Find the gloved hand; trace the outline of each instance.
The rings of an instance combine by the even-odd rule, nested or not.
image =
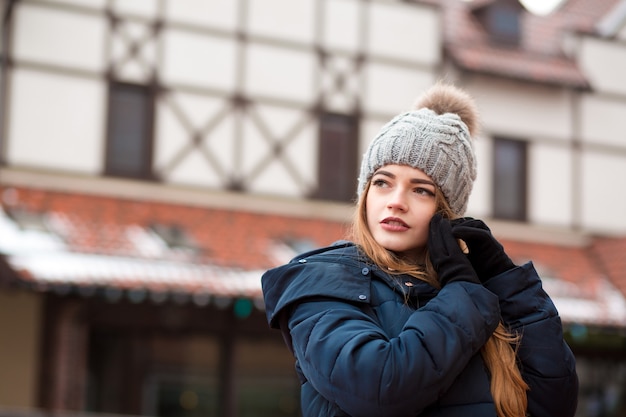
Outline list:
[[[430,221],[429,235],[427,244],[431,262],[438,275],[440,283],[442,287],[451,282],[458,281],[471,282],[480,284],[480,281],[468,258],[461,250],[455,237],[453,236],[451,223],[448,219],[444,219],[440,214],[436,214]]]
[[[480,220],[469,218],[462,218],[451,221],[453,237],[463,240],[468,246],[469,252],[467,256],[478,276],[483,283],[495,276],[516,267],[516,266],[505,252],[503,247],[495,238],[486,224]]]

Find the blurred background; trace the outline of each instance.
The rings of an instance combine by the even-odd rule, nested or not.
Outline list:
[[[580,380],[579,417],[626,416],[626,0],[573,0],[525,2],[514,0],[1,0],[0,18],[0,417],[60,415],[87,416],[115,414],[167,417],[234,417],[299,416],[299,387],[292,360],[278,332],[267,328],[259,279],[265,270],[287,261],[297,253],[344,238],[352,215],[359,158],[380,127],[395,114],[408,109],[419,94],[440,79],[456,83],[477,98],[483,128],[475,143],[480,169],[467,214],[485,219],[517,263],[533,260],[562,317],[568,341],[576,355]]]

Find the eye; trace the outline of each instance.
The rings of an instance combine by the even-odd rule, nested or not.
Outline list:
[[[388,187],[389,185],[387,181],[383,179],[379,178],[372,180],[372,186],[373,186],[381,188]]]
[[[434,197],[435,195],[434,191],[428,188],[424,187],[418,187],[414,189],[414,192],[417,194],[425,196]]]

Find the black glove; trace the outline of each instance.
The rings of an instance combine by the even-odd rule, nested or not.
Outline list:
[[[463,218],[452,221],[452,233],[454,237],[462,240],[467,244],[469,252],[467,256],[478,276],[483,283],[489,279],[499,274],[509,270],[516,266],[505,252],[503,247],[495,238],[486,224],[480,220],[469,218]]]
[[[462,252],[456,239],[452,233],[452,227],[449,220],[444,218],[439,214],[437,214],[431,219],[430,224],[428,242],[428,249],[431,262],[438,275],[440,283],[442,287],[451,282],[458,281],[471,282],[480,284],[480,281],[476,273],[466,255]]]

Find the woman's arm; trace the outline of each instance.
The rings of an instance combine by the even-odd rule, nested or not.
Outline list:
[[[358,305],[335,299],[314,299],[299,302],[290,309],[288,325],[295,355],[304,374],[318,392],[350,415],[369,416],[415,415],[438,399],[441,394],[452,385],[454,380],[491,335],[499,320],[498,299],[479,284],[456,282],[446,285],[433,300],[410,316],[398,337],[389,338],[372,317],[365,313]]]
[[[575,360],[571,351],[564,341],[561,322],[554,304],[542,288],[540,279],[531,263],[517,268],[506,253],[503,247],[495,238],[486,224],[479,220],[470,218],[454,220],[453,233],[456,237],[464,240],[469,248],[468,258],[484,285],[499,297],[503,322],[513,330],[521,333],[521,341],[518,351],[522,375],[531,388],[528,394],[528,413],[534,417],[568,417],[574,415],[577,404],[578,381],[575,368]]]
[[[568,417],[574,415],[577,406],[578,382],[575,366],[575,358],[564,340],[561,321],[553,302],[543,289],[538,275],[531,262],[508,271],[486,281],[485,287],[499,296],[503,322],[522,336],[517,355],[520,361],[520,367],[523,377],[530,387],[528,394],[528,413],[534,417]]]

